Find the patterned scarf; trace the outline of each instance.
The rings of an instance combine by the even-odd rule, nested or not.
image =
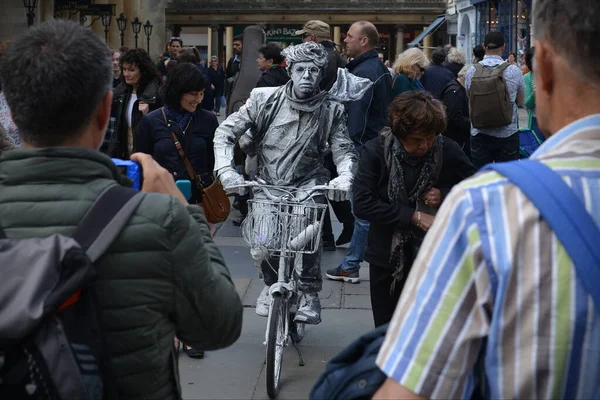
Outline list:
[[[182,109],[176,111],[172,109],[165,105],[164,108],[165,113],[168,118],[179,125],[182,131],[185,131],[190,120],[194,114],[194,113],[186,111]]]
[[[416,159],[410,155],[392,133],[390,127],[385,127],[380,134],[380,140],[383,148],[385,162],[389,172],[388,195],[391,202],[409,206],[416,203],[416,210],[434,215],[436,210],[426,205],[422,199],[423,194],[431,188],[438,178],[442,163],[443,139],[442,135],[437,136],[431,149],[425,156]],[[402,280],[406,274],[404,270],[407,262],[404,252],[404,248],[414,236],[413,228],[407,229],[396,229],[392,237],[390,262],[395,268],[394,279],[389,292],[393,292],[396,282]],[[416,166],[421,165],[418,179],[414,187],[410,191],[405,187],[404,165]]]

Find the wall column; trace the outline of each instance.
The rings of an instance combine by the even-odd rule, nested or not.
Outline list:
[[[424,53],[430,58],[432,57],[432,52],[433,38],[431,34],[428,34],[423,40]],[[427,27],[424,27],[424,29],[427,29]]]
[[[396,57],[404,51],[404,27],[399,25],[397,26],[396,27]]]
[[[339,26],[334,26],[333,31],[333,42],[339,45],[341,44],[341,31]]]
[[[212,25],[209,30],[212,31],[210,37],[209,35],[209,39],[211,43],[211,52],[208,53],[208,56],[209,60],[212,55],[219,55],[220,46],[219,43],[223,41],[221,40],[223,39],[219,40],[220,32],[220,27],[217,25]]]
[[[209,26],[207,32],[207,52],[209,59],[212,54],[212,49],[213,49],[212,45],[213,41],[213,32],[212,27]]]
[[[228,61],[233,55],[233,27],[231,26],[227,26],[226,28],[226,32],[225,47],[226,45],[225,59],[223,65],[224,63],[225,66]],[[223,60],[219,60],[219,64],[223,62]]]

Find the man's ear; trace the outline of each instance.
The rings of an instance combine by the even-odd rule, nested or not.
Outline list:
[[[556,60],[556,56],[552,50],[545,43],[538,40],[535,43],[535,48],[534,63],[533,65],[535,73],[533,75],[535,80],[536,92],[541,96],[550,96],[553,92],[555,67],[554,62]]]

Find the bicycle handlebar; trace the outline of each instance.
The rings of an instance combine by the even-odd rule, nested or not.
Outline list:
[[[317,185],[310,188],[300,188],[284,186],[271,185],[265,184],[255,181],[246,181],[245,184],[232,186],[227,188],[224,188],[226,192],[229,190],[239,188],[258,188],[271,200],[276,201],[281,200],[285,197],[288,196],[292,198],[296,201],[302,202],[312,197],[316,194],[330,190],[340,190],[332,188],[327,185]],[[281,196],[274,196],[268,189],[279,191],[285,193]],[[302,197],[298,197],[293,193],[300,193],[298,192],[305,193]]]

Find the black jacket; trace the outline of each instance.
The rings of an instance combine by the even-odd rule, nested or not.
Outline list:
[[[172,174],[175,180],[186,180],[190,179],[172,138],[172,132],[176,133],[187,157],[194,168],[195,172],[201,177],[204,184],[211,184],[214,164],[214,151],[213,144],[214,134],[218,124],[216,116],[211,112],[198,108],[184,132],[178,124],[169,120],[170,128],[165,121],[161,109],[152,112],[142,118],[135,135],[135,151],[150,154],[158,163]],[[192,200],[198,199],[198,193],[192,184]]]
[[[223,68],[219,65],[216,70],[209,66],[208,68],[208,72],[210,76],[212,84],[215,88],[214,93],[214,97],[220,97],[224,96],[225,74]]]
[[[442,92],[442,100],[447,108],[447,112],[448,124],[447,129],[444,135],[456,141],[463,149],[470,156],[470,138],[471,124],[469,118],[469,103],[466,90],[457,80],[453,80],[446,86]]]
[[[324,77],[320,83],[320,90],[330,90],[333,85],[337,79],[337,72],[338,68],[344,68],[346,64],[338,52],[336,51],[334,42],[327,40],[319,43],[324,46],[327,51],[328,55],[328,62],[327,67],[324,73]]]
[[[347,64],[346,68],[351,73],[357,76],[370,79],[375,84],[365,94],[362,99],[349,103],[346,107],[348,115],[348,120],[347,125],[350,136],[359,152],[368,141],[377,137],[382,128],[386,126],[387,122],[387,110],[391,100],[391,75],[388,70],[379,59],[377,51],[372,50],[363,54]]]
[[[256,87],[276,87],[285,85],[290,79],[290,77],[285,67],[278,67],[265,70],[257,82]]]
[[[238,57],[237,61],[235,60],[235,56],[231,57],[227,64],[226,69],[226,78],[230,78],[240,71],[241,59],[241,55],[236,56]]]
[[[130,155],[128,151],[128,126],[126,114],[128,104],[132,95],[133,87],[122,82],[114,91],[110,121],[103,143],[101,147],[101,151],[113,158],[128,159]],[[139,102],[143,101],[149,104],[149,110],[152,111],[162,106],[162,102],[159,96],[159,88],[158,83],[152,81],[145,86],[138,88],[138,97],[133,106],[132,113],[132,131],[134,134],[138,125],[142,119],[143,115],[139,110]]]
[[[388,195],[389,172],[385,163],[382,145],[379,138],[368,142],[363,149],[353,187],[354,199],[354,211],[356,217],[370,222],[367,247],[364,254],[366,261],[380,267],[387,268],[393,268],[389,261],[392,236],[396,227],[403,228],[411,228],[411,219],[415,209],[415,205],[403,205],[390,202]],[[475,173],[476,170],[464,153],[454,141],[444,138],[443,155],[443,160],[440,174],[433,187],[441,190],[443,199],[454,185]]]
[[[464,64],[456,63],[448,63],[444,66],[453,73],[455,78],[457,78],[460,71],[464,66]]]
[[[441,99],[441,93],[445,86],[451,81],[455,78],[454,74],[448,69],[441,65],[433,64],[427,68],[423,74],[421,81],[425,89],[431,93],[436,99]]]

